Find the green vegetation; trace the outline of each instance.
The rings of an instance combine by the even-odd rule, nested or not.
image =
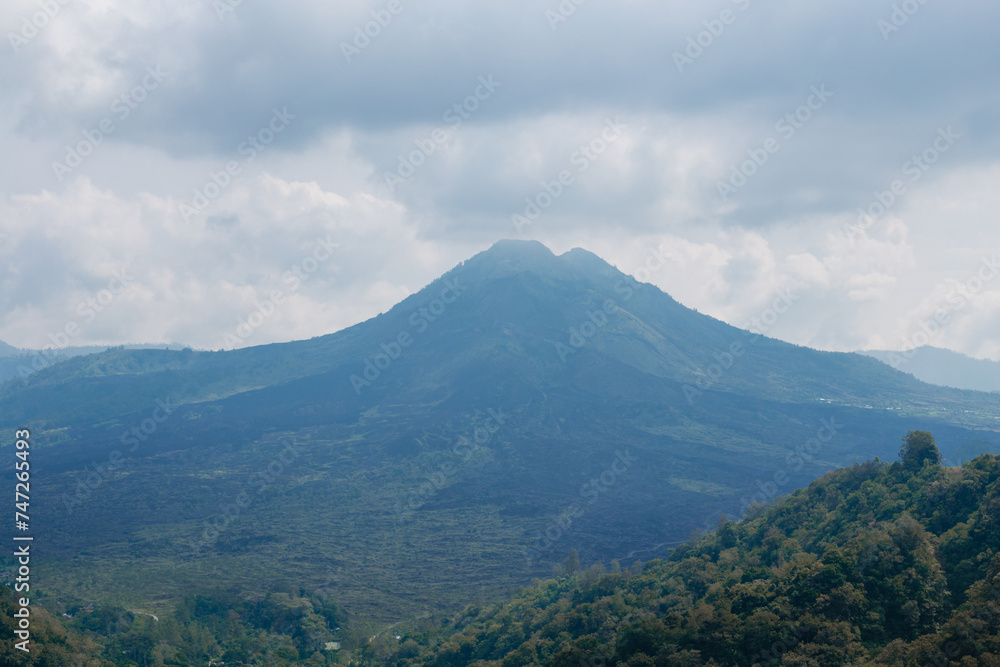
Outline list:
[[[97,659],[101,647],[81,633],[66,628],[59,618],[43,608],[36,606],[29,608],[32,638],[30,654],[15,648],[15,643],[21,641],[15,634],[18,625],[13,613],[21,608],[15,605],[15,595],[9,587],[0,585],[0,664],[4,667],[65,667],[73,665],[84,667],[103,667],[108,664]]]
[[[257,600],[241,600],[221,591],[186,596],[174,611],[162,617],[103,605],[69,608],[62,620],[37,607],[32,608],[32,649],[29,655],[13,648],[12,603],[9,589],[1,587],[0,666],[66,667],[73,665],[100,667],[202,666],[212,664],[240,667],[244,665],[306,665],[318,667],[337,664],[341,649],[361,645],[367,638],[340,628],[345,619],[339,607],[327,598],[312,596],[288,586],[278,586]]]
[[[509,601],[491,607],[469,607],[451,624],[435,632],[406,635],[393,653],[380,653],[371,645],[362,652],[370,665],[579,667],[597,665],[637,666],[862,665],[1000,665],[1000,459],[986,454],[960,468],[943,468],[935,461],[931,434],[912,431],[906,438],[899,463],[870,462],[835,471],[769,508],[754,508],[752,517],[738,523],[722,519],[715,533],[674,550],[670,557],[625,569],[612,562],[610,572],[599,564],[581,570],[572,552],[559,578],[527,588]]]
[[[715,532],[673,549],[667,559],[622,566],[616,561],[585,566],[574,548],[554,570],[555,579],[539,581],[500,604],[473,604],[446,622],[427,617],[379,628],[349,617],[324,588],[312,592],[282,583],[251,599],[220,591],[186,595],[172,611],[159,616],[109,605],[60,609],[70,620],[36,607],[32,609],[34,649],[30,657],[13,650],[12,595],[0,588],[0,665],[115,667],[199,666],[372,665],[400,667],[671,667],[777,665],[787,666],[998,666],[1000,655],[1000,457],[985,454],[959,468],[942,468],[932,434],[913,430],[905,436],[898,463],[887,464],[877,460],[837,470],[770,506],[753,505],[747,518],[737,523],[721,517]]]
[[[900,453],[901,464],[911,470],[920,470],[925,464],[940,465],[942,461],[942,457],[931,434],[923,431],[911,431],[904,438],[904,443]]]

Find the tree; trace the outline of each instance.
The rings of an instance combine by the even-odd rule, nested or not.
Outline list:
[[[910,431],[903,439],[904,443],[900,450],[900,459],[904,467],[908,469],[917,470],[924,466],[925,461],[929,461],[933,465],[941,465],[942,458],[931,433],[924,431]]]
[[[738,535],[735,529],[735,523],[728,520],[725,514],[721,514],[719,520],[716,533],[721,549],[728,549],[737,545],[738,539]]]

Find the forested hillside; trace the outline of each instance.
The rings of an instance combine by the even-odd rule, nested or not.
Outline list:
[[[15,648],[15,608],[10,589],[0,586],[0,667],[135,667],[168,666],[201,667],[207,665],[325,666],[348,656],[339,652],[340,647],[355,648],[364,645],[369,636],[340,627],[345,617],[341,609],[326,595],[312,595],[288,586],[277,586],[265,595],[253,600],[241,599],[220,590],[189,594],[172,612],[160,616],[107,605],[75,606],[58,615],[32,606],[32,636],[29,653]]]
[[[984,455],[960,468],[942,468],[930,434],[911,433],[898,463],[869,462],[833,472],[740,523],[722,520],[716,532],[674,551],[669,560],[606,568],[599,564],[583,569],[571,553],[558,577],[522,591],[515,599],[490,608],[469,608],[441,633],[406,636],[394,654],[379,655],[377,646],[369,646],[367,664],[447,666],[472,665],[570,667],[597,665],[648,666],[747,665],[1000,665],[1000,480],[1000,458]]]

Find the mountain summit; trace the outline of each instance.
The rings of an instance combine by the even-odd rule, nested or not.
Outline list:
[[[577,549],[584,561],[660,556],[695,530],[715,527],[720,513],[735,514],[808,483],[830,468],[877,456],[894,457],[901,435],[915,429],[934,431],[945,457],[969,443],[996,441],[1000,397],[929,386],[865,356],[819,352],[758,336],[685,308],[655,286],[638,282],[583,249],[557,256],[537,242],[505,241],[465,261],[387,312],[343,331],[305,341],[222,352],[120,349],[70,360],[0,387],[0,422],[8,429],[30,427],[35,437],[32,470],[40,498],[34,524],[47,536],[38,553],[64,594],[124,592],[141,601],[165,599],[184,584],[216,584],[234,590],[256,590],[262,570],[300,586],[334,586],[342,600],[362,614],[396,620],[525,582]]]

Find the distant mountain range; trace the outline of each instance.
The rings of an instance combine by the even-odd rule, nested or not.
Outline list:
[[[976,359],[953,351],[927,346],[904,352],[873,350],[858,352],[862,354],[873,357],[903,372],[909,373],[921,381],[933,384],[963,389],[992,392],[1000,392],[1000,362]]]
[[[583,249],[557,256],[537,242],[504,241],[466,261],[382,315],[339,332],[303,341],[222,352],[117,349],[70,359],[0,386],[0,433],[28,427],[34,431],[32,478],[39,570],[50,596],[91,601],[112,598],[126,608],[158,609],[187,591],[214,586],[254,593],[281,579],[309,590],[327,591],[355,615],[391,622],[493,596],[546,573],[574,547],[584,562],[656,558],[697,530],[715,528],[720,512],[737,517],[754,501],[766,501],[805,485],[828,470],[878,456],[892,460],[906,431],[932,430],[946,458],[991,449],[1000,439],[1000,396],[931,386],[863,355],[821,352],[752,334],[686,308],[652,285],[640,283]]]
[[[25,377],[54,364],[70,358],[102,352],[109,348],[105,346],[76,346],[61,348],[33,349],[20,349],[0,341],[0,382],[19,377]],[[188,346],[174,343],[165,345],[147,344],[131,344],[119,346],[124,349],[159,349],[182,350]]]

